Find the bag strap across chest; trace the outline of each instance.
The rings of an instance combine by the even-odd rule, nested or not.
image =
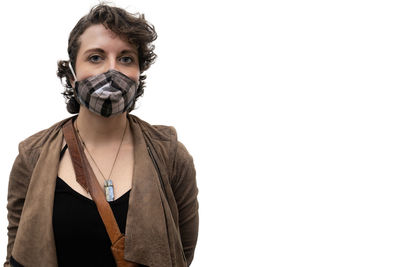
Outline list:
[[[136,263],[125,261],[123,257],[124,249],[124,236],[120,231],[112,210],[105,197],[104,192],[96,177],[84,152],[83,147],[79,141],[73,125],[73,121],[71,118],[63,127],[63,131],[64,137],[68,146],[70,155],[75,173],[77,182],[88,192],[89,192],[92,198],[95,203],[101,218],[104,224],[112,245],[111,248],[113,255],[118,267],[139,267]]]

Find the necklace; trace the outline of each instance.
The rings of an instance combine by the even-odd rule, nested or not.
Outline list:
[[[77,120],[75,120],[75,128],[79,137],[80,140],[88,154],[103,178],[105,182],[104,184],[106,199],[109,202],[114,200],[114,187],[111,178],[112,172],[114,168],[117,159],[124,139],[127,127],[127,121],[126,123],[123,134],[117,152],[116,156],[115,156],[113,164],[107,179],[105,177],[103,173],[97,164],[87,147],[80,134],[77,123]]]

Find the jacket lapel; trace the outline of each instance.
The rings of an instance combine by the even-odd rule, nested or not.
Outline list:
[[[59,156],[62,144],[63,136],[61,131],[54,131],[42,148],[39,158],[32,174],[23,209],[13,249],[11,253],[16,260],[24,266],[40,266],[57,267],[57,260],[52,221],[55,186],[59,163]]]
[[[160,194],[162,194],[160,185],[157,174],[147,150],[146,144],[140,127],[130,118],[130,125],[133,133],[134,143],[134,168],[132,184],[132,188],[129,200],[129,208],[126,226],[125,259],[149,266],[155,266],[159,267],[172,266],[168,238],[168,232],[166,224],[163,203]]]

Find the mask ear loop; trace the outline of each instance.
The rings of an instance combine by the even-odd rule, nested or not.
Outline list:
[[[69,61],[69,67],[75,80],[75,83],[77,81],[77,77],[76,77],[75,73],[71,64],[71,61]]]

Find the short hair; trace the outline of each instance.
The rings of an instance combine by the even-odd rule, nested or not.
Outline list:
[[[145,20],[144,14],[137,13],[132,14],[121,8],[110,6],[106,4],[100,4],[93,7],[88,14],[81,18],[72,30],[69,36],[68,45],[68,50],[69,60],[59,60],[57,74],[65,88],[63,94],[66,100],[67,109],[71,114],[75,114],[79,112],[80,105],[75,98],[74,94],[74,90],[70,82],[74,78],[69,66],[70,61],[73,68],[75,69],[76,60],[80,45],[80,36],[84,33],[86,29],[93,25],[101,24],[116,34],[122,39],[127,41],[128,43],[137,47],[138,51],[138,55],[140,72],[139,83],[135,97],[134,104],[128,112],[134,109],[137,98],[143,95],[145,84],[146,75],[141,74],[145,71],[154,63],[156,56],[152,42],[156,40],[157,36],[154,26]]]

